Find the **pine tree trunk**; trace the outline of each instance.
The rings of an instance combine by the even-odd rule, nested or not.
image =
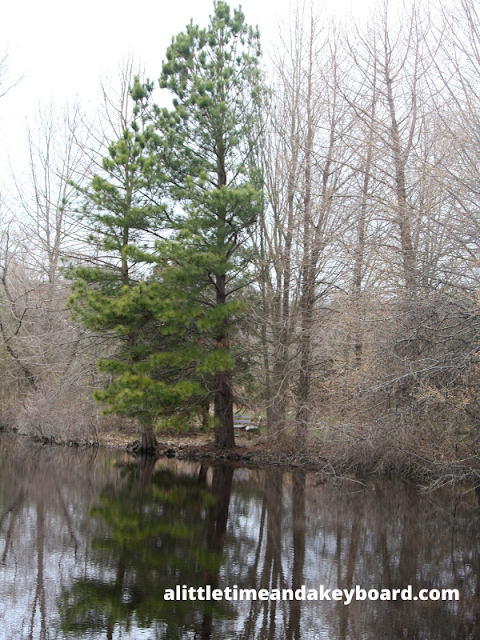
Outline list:
[[[216,375],[216,390],[214,404],[215,416],[217,419],[217,425],[215,429],[215,435],[216,445],[222,448],[232,448],[235,446],[233,422],[233,398],[232,375],[232,371],[219,371]],[[218,306],[226,305],[226,276],[222,274],[216,276],[216,302]],[[218,347],[224,349],[228,349],[228,322],[224,321],[222,329],[216,340]]]
[[[142,441],[141,451],[148,452],[155,452],[157,445],[157,441],[154,433],[152,427],[143,426]]]
[[[233,421],[233,401],[232,378],[231,373],[227,371],[221,371],[216,375],[217,385],[217,392],[215,396],[215,415],[218,423],[215,429],[215,433],[216,445],[222,448],[232,448],[235,446]]]

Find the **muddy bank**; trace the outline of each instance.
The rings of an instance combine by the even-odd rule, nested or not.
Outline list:
[[[157,443],[156,457],[175,457],[181,460],[237,463],[243,466],[255,465],[273,465],[285,467],[304,467],[310,469],[319,469],[328,465],[328,460],[321,456],[319,451],[315,448],[309,455],[290,450],[288,446],[273,446],[269,444],[266,438],[255,436],[237,436],[235,448],[226,450],[216,447],[207,436],[174,436]],[[136,440],[123,445],[127,450],[135,454],[140,453],[141,440]]]
[[[295,468],[300,467],[313,470],[323,468],[329,465],[328,461],[317,454],[311,455],[305,455],[279,451],[269,451],[258,446],[237,446],[233,449],[227,451],[219,449],[212,445],[197,446],[189,444],[180,444],[176,445],[168,444],[160,444],[157,448],[157,456],[176,457],[184,460],[238,463],[244,466],[255,465],[272,465]]]

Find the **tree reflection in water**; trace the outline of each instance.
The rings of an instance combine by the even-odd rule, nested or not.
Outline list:
[[[98,572],[94,575],[77,580],[71,588],[63,591],[59,604],[63,633],[105,632],[107,639],[111,639],[117,625],[129,632],[133,624],[140,628],[154,629],[164,638],[180,638],[190,631],[195,633],[201,628],[201,638],[210,638],[213,618],[232,617],[232,612],[224,601],[164,601],[165,590],[180,585],[202,587],[207,584],[217,587],[228,515],[233,469],[216,467],[213,472],[212,491],[207,489],[202,468],[198,477],[177,475],[171,470],[154,468],[155,458],[145,457],[138,463],[131,463],[124,466],[125,484],[120,492],[105,491],[90,513],[91,517],[101,519],[107,527],[104,537],[92,541]]]
[[[475,494],[463,488],[424,496],[403,482],[368,478],[365,490],[347,481],[321,483],[316,475],[299,470],[290,473],[277,468],[250,470],[146,458],[134,461],[124,453],[35,446],[32,442],[0,439],[0,640],[78,640],[159,638],[261,640],[357,640],[400,639],[465,640],[479,637],[480,609],[480,512]],[[341,602],[283,600],[229,601],[164,601],[164,590],[177,585],[277,589],[317,588],[401,588],[458,588],[462,597],[459,602],[353,602],[348,607]]]

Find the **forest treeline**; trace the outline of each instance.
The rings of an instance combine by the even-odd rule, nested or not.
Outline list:
[[[342,24],[301,4],[284,20],[275,47],[261,55],[259,31],[248,26],[242,13],[218,1],[205,30],[191,24],[173,39],[160,66],[160,87],[173,98],[170,108],[156,104],[157,94],[132,60],[125,62],[117,86],[102,85],[102,109],[88,118],[78,104],[59,111],[43,110],[28,132],[29,162],[2,203],[0,320],[2,423],[52,439],[90,440],[104,421],[99,409],[143,425],[145,446],[154,445],[154,432],[161,427],[214,428],[218,446],[233,446],[233,410],[262,414],[269,443],[289,442],[305,452],[315,443],[330,456],[384,470],[420,461],[466,461],[477,456],[480,414],[479,368],[480,190],[480,15],[475,0],[460,0],[451,6],[409,2],[396,9],[381,1],[364,20]]]

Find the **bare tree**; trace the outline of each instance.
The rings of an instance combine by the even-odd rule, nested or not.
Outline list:
[[[319,377],[322,365],[322,350],[314,343],[322,340],[322,318],[329,314],[330,306],[326,301],[336,292],[342,289],[344,282],[344,264],[339,253],[340,239],[349,223],[349,213],[345,206],[345,194],[352,175],[349,168],[351,152],[344,142],[346,132],[350,125],[350,114],[347,103],[343,100],[341,88],[344,79],[341,40],[334,26],[321,35],[317,32],[319,23],[312,15],[307,36],[305,111],[305,130],[303,167],[302,208],[300,234],[301,251],[299,281],[299,361],[298,384],[296,396],[296,441],[300,447],[306,442],[308,425],[311,420],[312,388],[314,376]]]
[[[8,79],[9,71],[9,60],[10,54],[6,51],[0,59],[0,98],[3,97],[20,82],[24,78],[21,76],[17,79],[12,81]]]
[[[415,241],[422,213],[414,204],[418,163],[417,150],[424,127],[428,109],[425,77],[432,59],[427,45],[430,27],[429,17],[415,4],[403,6],[396,15],[387,2],[383,2],[375,11],[367,27],[362,30],[358,29],[354,40],[349,47],[355,70],[352,79],[370,95],[375,95],[375,107],[374,112],[364,101],[350,100],[351,107],[367,128],[369,144],[373,144],[381,153],[376,154],[376,178],[383,186],[383,202],[379,202],[392,224],[391,233],[396,246],[390,243],[393,250],[398,253],[400,272],[406,293],[414,296],[419,286],[417,268],[417,248]],[[392,254],[394,264],[398,262]]]
[[[133,82],[134,68],[131,59],[120,72],[120,89],[102,84],[101,91],[103,110],[93,124],[88,122],[78,103],[60,110],[52,107],[40,110],[28,129],[28,168],[24,173],[14,172],[15,194],[10,198],[9,211],[10,225],[4,222],[1,260],[0,337],[8,364],[2,372],[5,388],[16,389],[16,394],[9,393],[10,414],[5,419],[42,436],[62,439],[68,432],[75,438],[89,438],[96,429],[97,413],[90,393],[100,384],[94,361],[118,347],[118,337],[113,331],[98,336],[87,331],[71,318],[67,305],[71,285],[62,272],[62,263],[76,264],[97,259],[109,262],[109,255],[96,256],[85,240],[91,231],[76,211],[79,207],[79,190],[87,184],[98,167],[114,132],[125,122],[132,108],[129,98],[129,87]]]
[[[268,203],[268,208],[261,224],[258,242],[259,268],[259,284],[261,289],[263,316],[258,320],[261,324],[266,393],[267,429],[270,437],[281,440],[285,430],[287,400],[291,378],[291,368],[293,329],[292,305],[296,304],[295,282],[296,260],[294,255],[296,247],[296,228],[299,212],[299,193],[302,150],[302,116],[301,97],[303,78],[303,16],[298,9],[293,18],[292,31],[286,35],[280,33],[282,48],[274,60],[274,78],[271,92],[268,96],[270,106],[264,128],[261,147],[263,151],[262,160]]]
[[[318,391],[322,367],[326,359],[322,350],[322,324],[329,313],[328,297],[341,288],[345,263],[340,256],[340,239],[348,224],[345,196],[346,186],[352,175],[348,165],[351,152],[344,142],[349,114],[340,91],[343,75],[340,35],[333,25],[322,26],[322,19],[300,5],[294,15],[291,30],[282,32],[282,47],[275,62],[275,79],[273,85],[273,103],[267,128],[269,137],[263,145],[268,204],[259,239],[260,284],[265,322],[262,326],[263,352],[267,397],[267,421],[270,435],[282,439],[285,430],[287,405],[296,404],[296,441],[300,445],[305,442],[307,425],[310,419],[313,386]]]
[[[430,82],[432,100],[437,118],[437,137],[441,142],[443,152],[438,161],[435,177],[437,183],[442,183],[448,192],[449,218],[443,228],[452,240],[451,255],[457,259],[451,268],[455,275],[456,285],[472,291],[476,290],[478,285],[478,258],[480,230],[477,212],[479,204],[479,124],[478,99],[480,95],[480,42],[479,13],[476,3],[471,0],[463,0],[451,9],[444,8],[440,17],[434,45],[438,53],[435,59],[435,73]]]
[[[60,112],[51,105],[46,109],[40,108],[34,124],[28,127],[28,172],[26,176],[13,175],[16,188],[16,203],[17,223],[28,244],[27,252],[30,257],[32,269],[42,276],[52,285],[58,282],[61,257],[74,249],[74,240],[78,223],[73,211],[77,191],[72,183],[81,184],[90,173],[90,163],[83,150],[88,136],[83,123],[84,117],[77,102],[70,108],[67,104]]]

